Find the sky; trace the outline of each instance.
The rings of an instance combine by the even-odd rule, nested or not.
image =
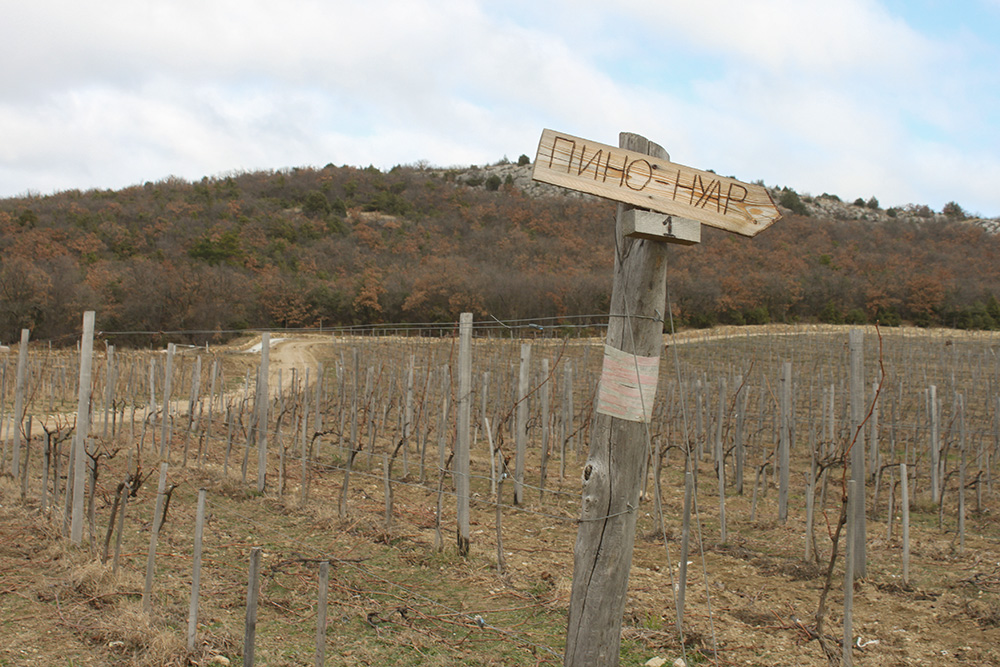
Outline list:
[[[1000,0],[603,0],[90,0],[0,0],[0,198],[77,189],[116,189],[172,176],[192,180],[252,170],[335,165],[390,167],[418,163],[444,167],[478,165],[535,154],[544,127],[615,146],[619,131],[637,132],[660,144],[681,164],[814,195],[831,192],[848,201],[876,196],[883,207],[925,203],[937,211],[953,200],[973,215],[1000,217]]]

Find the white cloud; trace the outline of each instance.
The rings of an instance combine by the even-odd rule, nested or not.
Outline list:
[[[619,130],[639,131],[665,146],[679,162],[810,190],[942,204],[931,197],[969,201],[966,205],[1000,213],[1000,198],[981,178],[940,176],[933,163],[944,160],[953,170],[995,176],[998,143],[997,50],[990,37],[926,35],[874,0],[783,0],[739,1],[626,0],[613,6],[593,0],[510,0],[501,6],[476,0],[391,0],[345,1],[177,0],[166,2],[36,0],[7,7],[0,28],[0,54],[9,65],[0,70],[0,195],[68,187],[115,187],[174,174],[187,178],[239,169],[332,163],[389,166],[425,158],[436,164],[478,163],[524,152],[532,154],[542,127],[552,127],[613,144]]]

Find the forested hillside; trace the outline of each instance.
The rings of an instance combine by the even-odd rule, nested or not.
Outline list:
[[[203,332],[184,336],[197,342],[249,327],[304,327],[378,323],[455,321],[463,309],[502,320],[589,315],[598,323],[608,311],[614,243],[614,204],[530,185],[530,167],[505,163],[477,170],[433,170],[421,165],[384,171],[339,166],[237,174],[190,183],[173,178],[117,191],[76,191],[0,200],[0,342],[15,339],[21,328],[31,328],[33,338],[69,342],[84,309],[96,310],[99,331]],[[774,194],[786,206],[785,217],[757,238],[747,239],[705,228],[700,246],[674,248],[671,254],[670,291],[676,323],[692,326],[777,321],[880,322],[983,328],[1000,327],[1000,238],[954,214],[932,214],[927,208],[882,212],[877,205],[847,205],[832,197],[801,200],[787,189]]]

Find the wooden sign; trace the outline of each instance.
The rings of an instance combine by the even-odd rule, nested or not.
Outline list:
[[[698,221],[640,209],[629,209],[622,214],[622,226],[624,235],[630,237],[641,238],[683,245],[693,245],[701,242],[701,225]]]
[[[750,184],[647,155],[594,142],[546,129],[542,134],[534,164],[533,179],[539,181],[630,204],[637,207],[697,221],[707,225],[751,237],[764,230],[780,217],[780,213],[764,186]]]

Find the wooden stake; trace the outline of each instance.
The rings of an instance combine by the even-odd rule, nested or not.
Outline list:
[[[326,632],[328,597],[329,581],[329,569],[330,565],[329,561],[324,561],[320,564],[319,575],[319,586],[318,595],[316,640],[315,667],[323,667],[325,663],[326,643]]]
[[[263,493],[266,486],[267,447],[267,432],[269,400],[269,364],[270,332],[263,332],[262,337],[261,361],[258,373],[256,398],[258,462],[257,489],[258,493]]]
[[[902,575],[904,588],[909,586],[909,558],[910,554],[909,533],[909,518],[910,502],[908,490],[908,472],[906,463],[901,463],[900,468],[902,523]]]
[[[471,349],[473,318],[472,313],[462,313],[460,317],[459,332],[457,432],[454,467],[457,501],[457,542],[459,554],[464,557],[469,555],[470,540],[470,442],[472,391],[472,353]]]
[[[13,419],[14,431],[13,450],[11,470],[14,480],[20,479],[20,464],[21,430],[24,418],[24,404],[25,380],[28,351],[28,342],[30,333],[29,329],[22,329],[19,348],[15,395],[15,403]]]
[[[199,488],[194,541],[192,582],[189,607],[189,613],[187,639],[187,646],[189,653],[194,651],[197,638],[197,624],[200,583],[200,577],[202,550],[202,542],[205,514],[206,488]]]
[[[843,628],[842,651],[842,667],[851,667],[852,663],[853,631],[853,603],[854,581],[856,573],[854,554],[854,544],[861,532],[851,528],[850,523],[856,520],[857,514],[855,508],[859,499],[859,480],[852,479],[847,482],[848,486],[848,506],[847,517],[848,527],[845,551],[845,569],[843,589]]]
[[[527,437],[529,407],[527,397],[529,388],[530,376],[531,343],[522,343],[520,350],[520,359],[516,414],[516,446],[513,494],[514,504],[520,506],[523,502],[523,487]]]
[[[684,507],[682,521],[682,537],[678,576],[678,582],[675,602],[676,612],[676,624],[678,633],[683,637],[683,616],[685,605],[687,574],[687,566],[689,553],[690,535],[690,522],[694,490],[694,475],[690,472],[685,472],[685,480]]]
[[[243,667],[252,667],[254,663],[255,636],[257,619],[257,610],[259,591],[259,571],[262,551],[262,547],[252,547],[250,557],[246,610],[245,631],[243,655]]]
[[[161,434],[160,459],[169,459],[170,421],[170,401],[173,370],[173,361],[175,350],[175,345],[169,342],[167,350],[167,359],[164,377]]]
[[[778,515],[779,521],[783,524],[787,522],[790,466],[791,413],[792,365],[787,361],[782,364],[780,379],[780,426],[779,449],[779,508]]]
[[[148,614],[151,610],[151,592],[155,568],[155,560],[158,535],[162,521],[162,516],[164,507],[166,486],[166,479],[168,468],[168,462],[161,462],[155,508],[151,523],[151,531],[149,548],[148,552],[145,584],[142,599],[143,610]]]
[[[866,537],[865,468],[866,464],[865,449],[865,433],[862,427],[865,419],[863,345],[863,332],[859,329],[851,329],[849,333],[850,377],[850,436],[853,443],[850,454],[850,479],[857,481],[857,498],[852,507],[854,513],[848,522],[849,542],[852,546],[853,568],[854,578],[864,579],[867,575],[866,558]]]
[[[82,542],[83,529],[86,463],[86,440],[89,434],[90,416],[91,378],[95,311],[85,311],[83,318],[83,334],[81,339],[80,368],[77,414],[77,423],[72,446],[72,487],[72,511],[70,531],[70,539],[73,544],[78,545]]]

